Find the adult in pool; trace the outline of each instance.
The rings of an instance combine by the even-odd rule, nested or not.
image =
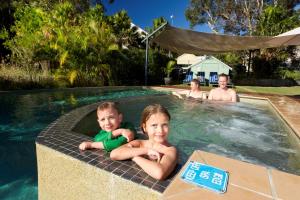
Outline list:
[[[186,90],[178,92],[173,92],[171,93],[181,99],[183,99],[183,95],[187,97],[187,98],[202,99],[206,99],[206,93],[200,90],[200,84],[198,79],[193,79],[190,84],[190,90]]]
[[[237,102],[238,98],[235,90],[231,89],[227,87],[228,79],[228,75],[224,74],[220,74],[219,76],[219,80],[218,81],[219,87],[211,90],[209,93],[208,99],[210,100],[219,101],[236,102]]]

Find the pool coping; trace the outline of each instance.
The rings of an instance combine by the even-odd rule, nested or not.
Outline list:
[[[287,173],[271,168],[244,162],[207,152],[195,150],[189,159],[163,194],[163,199],[168,200],[176,200],[187,199],[196,200],[200,197],[211,200],[241,200],[239,199],[248,200],[298,200],[300,196],[299,186],[300,182],[300,176]],[[229,173],[229,178],[226,193],[219,193],[203,188],[182,180],[181,176],[189,161],[193,161],[213,166],[226,171]],[[207,176],[212,176],[212,173]]]

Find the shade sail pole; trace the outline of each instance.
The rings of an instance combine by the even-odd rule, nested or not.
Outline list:
[[[252,50],[249,50],[249,57],[248,64],[247,77],[249,77],[250,73],[251,61],[252,57],[251,59],[252,55]]]
[[[155,30],[150,34],[149,34],[141,41],[144,42],[146,41],[145,61],[145,86],[147,86],[148,79],[147,75],[148,67],[148,57],[149,41],[150,37],[154,35],[157,31],[161,29],[169,23],[167,22],[166,22],[163,24]]]
[[[146,53],[145,58],[145,75],[144,73],[145,79],[145,86],[147,86],[147,81],[148,77],[147,79],[147,74],[148,68],[147,70],[148,66],[148,51],[149,41],[147,37],[146,42],[146,48],[145,55]]]

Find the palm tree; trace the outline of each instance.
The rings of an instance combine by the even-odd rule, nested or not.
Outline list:
[[[119,46],[119,48],[121,48],[125,46],[127,47],[136,42],[137,36],[136,29],[133,28],[132,30],[131,25],[131,20],[125,10],[123,10],[113,15],[108,17],[108,22],[111,26],[113,30],[113,32],[116,36],[117,38],[117,42]]]

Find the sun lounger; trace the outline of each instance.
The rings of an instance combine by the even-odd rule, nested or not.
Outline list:
[[[216,72],[210,72],[209,81],[209,85],[212,86],[218,86],[218,73]]]
[[[193,77],[193,72],[190,72],[186,74],[186,77],[183,81],[183,83],[190,83],[192,81]]]
[[[197,75],[197,77],[199,81],[200,85],[206,85],[205,74],[205,72],[198,72]]]

